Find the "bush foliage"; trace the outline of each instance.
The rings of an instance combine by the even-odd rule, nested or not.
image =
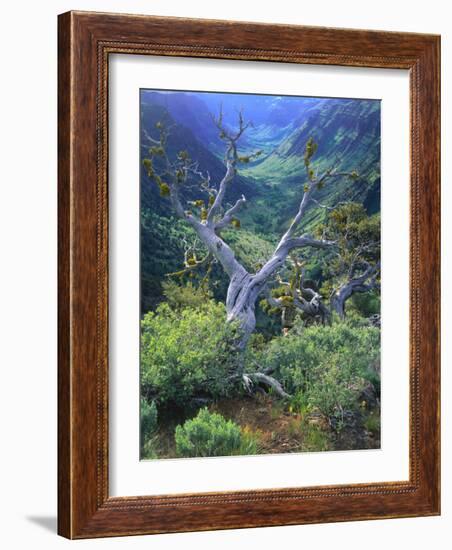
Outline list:
[[[206,408],[199,410],[198,414],[195,418],[186,421],[183,425],[177,426],[175,434],[176,448],[177,455],[181,457],[202,457],[225,456],[249,454],[254,454],[258,452],[258,447],[257,438],[249,432],[244,433],[240,427],[230,420],[226,420],[223,416],[217,413],[212,413]]]
[[[234,324],[224,322],[226,318],[224,305],[206,299],[204,305],[195,309],[173,309],[166,303],[160,305],[155,312],[146,313],[142,322],[141,351],[141,378],[143,393],[154,398],[158,404],[169,403],[185,406],[196,396],[210,396],[215,398],[226,394],[229,387],[229,375],[234,369],[236,357],[235,345],[237,332]]]
[[[212,299],[212,292],[204,285],[197,286],[191,282],[184,284],[179,284],[173,280],[168,280],[162,284],[163,289],[163,293],[170,308],[179,310],[188,308],[195,309],[203,308],[208,300]]]
[[[286,391],[294,396],[294,401],[319,411],[329,419],[342,415],[344,411],[351,410],[357,406],[357,399],[367,380],[374,382],[375,373],[369,367],[379,359],[379,341],[380,333],[378,329],[366,326],[354,327],[344,323],[337,323],[330,326],[312,326],[307,328],[298,323],[288,336],[274,338],[265,349],[258,353],[257,363],[266,369],[272,370],[274,375],[283,385]]]
[[[140,433],[142,441],[151,436],[157,431],[157,408],[155,402],[153,401],[150,403],[143,398],[141,398],[140,405],[140,416],[141,420],[140,429]]]
[[[154,401],[149,402],[142,397],[140,401],[140,439],[141,453],[144,458],[157,458],[157,454],[154,448],[158,426],[157,407]]]

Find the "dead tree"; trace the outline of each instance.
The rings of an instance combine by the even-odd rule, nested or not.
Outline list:
[[[224,125],[221,110],[219,116],[213,119],[225,144],[224,175],[217,185],[212,184],[210,176],[202,173],[197,164],[190,159],[186,151],[181,151],[175,159],[170,159],[167,150],[168,130],[158,122],[159,138],[155,139],[149,136],[149,157],[144,159],[143,164],[148,175],[159,187],[161,196],[169,200],[175,214],[190,225],[207,250],[206,259],[191,261],[187,256],[185,269],[194,269],[199,262],[203,262],[212,257],[221,265],[229,280],[226,300],[227,320],[238,324],[240,331],[239,349],[243,350],[255,328],[255,309],[258,298],[263,295],[269,296],[269,284],[295,249],[328,249],[335,246],[334,240],[314,238],[311,234],[298,234],[306,212],[311,205],[317,190],[341,178],[357,179],[357,173],[340,171],[336,165],[319,174],[312,165],[311,160],[318,148],[312,137],[308,140],[304,154],[306,177],[304,182],[300,182],[300,202],[295,216],[280,239],[272,254],[255,273],[250,272],[238,261],[232,249],[221,236],[222,230],[229,226],[239,226],[240,211],[247,202],[243,194],[228,210],[224,207],[226,191],[232,183],[240,165],[248,162],[259,155],[259,151],[251,155],[241,156],[238,151],[238,142],[249,125],[239,113],[237,130],[232,131]],[[325,316],[327,311],[322,311],[321,297],[311,289],[301,288],[294,298],[300,309]],[[195,176],[198,180],[198,187],[208,198],[187,202],[182,199],[181,188]],[[260,372],[260,382],[266,383],[279,392],[278,382]]]

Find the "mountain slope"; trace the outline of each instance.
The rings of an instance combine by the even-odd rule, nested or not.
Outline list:
[[[336,180],[317,192],[316,199],[330,206],[346,200],[362,201],[370,214],[380,211],[380,103],[374,100],[329,99],[319,98],[295,98],[225,94],[187,93],[161,93],[144,89],[141,98],[141,159],[145,158],[150,144],[147,136],[158,137],[157,122],[162,122],[171,130],[167,146],[170,157],[175,157],[179,151],[186,150],[192,159],[198,162],[200,170],[210,174],[212,183],[218,184],[225,172],[223,158],[225,146],[211,117],[218,112],[218,104],[223,103],[224,123],[233,127],[238,108],[243,107],[245,117],[253,122],[239,142],[240,154],[258,150],[264,151],[257,160],[239,166],[238,173],[227,191],[226,204],[232,204],[243,193],[247,199],[246,207],[240,216],[242,229],[235,233],[228,232],[225,237],[236,250],[246,247],[248,257],[253,257],[253,238],[255,251],[271,250],[295,215],[302,197],[306,178],[303,157],[306,142],[312,136],[319,146],[312,165],[320,173],[340,160],[338,168],[345,171],[356,170],[360,176],[356,182],[349,179]],[[157,188],[142,169],[141,177],[142,245],[142,289],[144,310],[148,309],[161,297],[161,279],[169,272],[177,270],[183,259],[182,241],[188,230],[184,222],[174,220],[169,201],[159,196]],[[306,215],[301,230],[309,230],[324,217],[324,210],[313,205]],[[184,200],[204,198],[193,181],[182,190]]]
[[[342,171],[356,170],[361,177],[355,184],[345,179],[326,186],[316,195],[318,199],[331,205],[344,200],[363,201],[371,214],[379,210],[380,164],[380,108],[378,101],[333,100],[311,108],[295,125],[295,128],[272,153],[268,155],[257,165],[248,167],[242,172],[258,181],[279,189],[281,194],[286,199],[285,207],[281,210],[278,223],[285,225],[284,217],[290,217],[296,211],[306,179],[303,156],[306,143],[311,136],[318,144],[318,150],[313,159],[314,169],[320,173],[338,162],[338,169]],[[318,212],[312,210],[306,221],[308,225],[316,219]]]
[[[177,124],[166,108],[162,105],[141,101],[141,131],[140,142],[141,146],[140,157],[141,161],[148,156],[148,150],[151,144],[147,136],[157,139],[160,134],[155,124],[162,123],[169,129],[169,134],[167,146],[167,151],[170,158],[174,159],[181,150],[187,151],[191,159],[197,162],[201,172],[210,174],[212,183],[219,184],[225,173],[224,162],[209,150],[206,143],[198,139],[189,127]],[[156,187],[142,168],[141,173],[141,194],[142,206],[163,214],[167,211],[168,201],[162,200]],[[234,201],[243,194],[251,198],[261,193],[261,188],[251,179],[238,173],[226,196],[226,201]],[[181,191],[182,197],[188,199],[204,198],[196,188],[195,180],[191,180]]]
[[[371,214],[379,210],[380,160],[380,103],[374,100],[337,99],[194,92],[181,92],[161,93],[149,90],[142,92],[142,105],[163,105],[168,114],[178,126],[178,141],[182,144],[186,130],[190,131],[200,144],[222,163],[225,144],[221,140],[212,119],[223,105],[223,122],[231,127],[236,125],[237,111],[243,107],[244,117],[252,123],[242,137],[239,144],[241,153],[246,154],[258,150],[263,151],[258,160],[240,167],[234,195],[238,197],[245,187],[251,195],[259,195],[259,199],[249,207],[255,206],[256,211],[247,213],[248,222],[262,233],[274,231],[285,223],[284,217],[290,217],[300,198],[300,192],[305,180],[303,157],[305,144],[311,136],[318,142],[319,148],[313,160],[320,172],[340,159],[340,170],[357,170],[361,177],[355,186],[343,181],[327,187],[318,195],[330,205],[339,200],[351,199],[363,201]],[[273,223],[262,228],[262,210],[273,208]],[[316,216],[312,212],[308,218],[309,223],[313,222]],[[201,168],[206,159],[198,158]]]

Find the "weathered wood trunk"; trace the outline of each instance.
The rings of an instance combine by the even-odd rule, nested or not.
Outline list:
[[[249,339],[255,328],[256,323],[255,314],[255,304],[257,297],[252,285],[253,278],[248,272],[243,273],[238,273],[231,278],[227,294],[226,305],[228,322],[237,321],[241,332],[239,343],[239,349],[243,351],[245,349]]]
[[[331,305],[338,315],[340,319],[344,320],[346,315],[345,308],[345,302],[355,293],[365,293],[377,287],[378,285],[376,277],[380,269],[380,261],[375,264],[368,267],[363,274],[358,277],[349,279],[347,282],[340,286],[338,290],[334,292],[331,298]]]

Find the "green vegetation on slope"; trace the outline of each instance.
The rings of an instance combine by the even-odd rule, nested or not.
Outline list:
[[[277,401],[268,409],[266,401],[254,401],[227,375],[234,367],[233,328],[224,323],[224,306],[207,298],[202,305],[171,310],[165,303],[143,320],[142,347],[142,445],[144,458],[156,458],[166,439],[172,441],[163,456],[215,456],[237,454],[254,454],[263,448],[270,452],[280,448],[272,433],[272,422],[289,435],[293,450],[329,450],[343,444],[343,437],[352,421],[353,431],[357,429],[356,422],[360,423],[360,431],[378,432],[379,367],[380,331],[358,316],[346,323],[338,322],[330,326],[314,326],[306,328],[299,319],[288,336],[279,335],[266,342],[256,338],[248,349],[245,361],[245,371],[266,370],[279,379],[291,398],[284,402]],[[179,412],[179,420],[174,424],[165,424],[165,416],[176,407]],[[259,415],[261,425],[257,429],[249,427],[254,414]],[[238,402],[247,412],[243,419],[237,407]],[[222,416],[212,414],[204,408],[208,402],[210,411],[221,411]],[[353,448],[359,448],[364,443],[360,439]],[[232,395],[231,407],[226,406]],[[269,423],[268,431],[262,421]]]
[[[347,304],[347,320],[339,322],[336,315],[325,326],[296,311],[289,326],[281,311],[256,304],[256,329],[243,356],[237,350],[237,326],[226,323],[225,303],[228,281],[219,263],[206,264],[200,271],[183,273],[184,253],[189,245],[201,258],[206,252],[187,223],[175,217],[170,202],[143,168],[141,174],[141,457],[156,458],[379,448],[380,333],[371,316],[380,312],[379,288],[352,297]],[[261,149],[262,155],[241,166],[227,192],[224,208],[229,208],[243,193],[248,201],[240,215],[240,228],[231,226],[221,232],[243,267],[253,273],[268,259],[298,209],[306,181],[304,158],[305,145],[311,137],[320,146],[311,166],[320,173],[335,164],[340,171],[358,171],[359,178],[345,178],[318,190],[315,199],[327,206],[353,202],[335,212],[312,205],[299,230],[341,242],[335,251],[314,250],[296,252],[305,288],[317,291],[326,302],[336,285],[378,258],[378,247],[356,257],[356,248],[370,239],[379,244],[380,132],[379,102],[375,101],[241,96],[246,117],[254,122],[240,141],[239,155],[245,155]],[[171,129],[166,149],[171,158],[184,150],[216,186],[225,174],[223,143],[210,117],[224,99],[225,123],[231,129],[236,114],[234,94],[212,95],[175,93],[164,96],[154,92],[141,95],[141,160],[148,157],[149,137],[157,138],[159,122]],[[291,270],[296,263],[290,258],[271,283],[271,293],[290,300]],[[208,198],[193,179],[180,190],[184,203]],[[282,395],[252,375],[270,373],[288,395]],[[249,377],[237,376],[243,370]]]

